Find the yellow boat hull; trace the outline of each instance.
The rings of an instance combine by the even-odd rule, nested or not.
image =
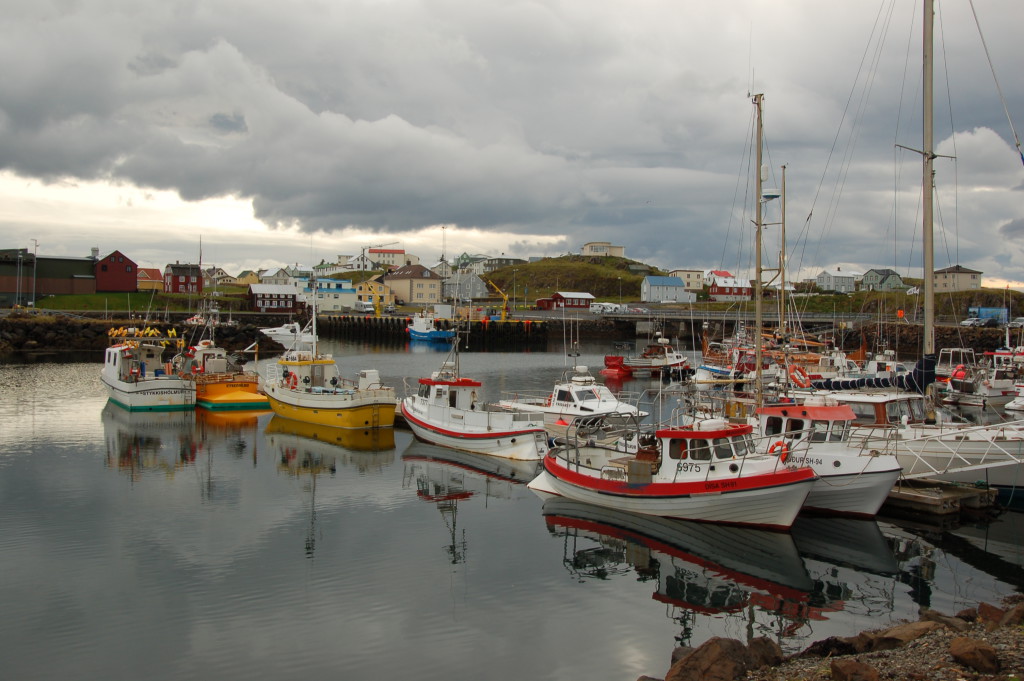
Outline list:
[[[294,421],[338,428],[391,428],[394,424],[396,408],[394,402],[380,402],[359,404],[337,407],[311,406],[299,405],[277,399],[270,391],[267,396],[271,407],[275,414]]]

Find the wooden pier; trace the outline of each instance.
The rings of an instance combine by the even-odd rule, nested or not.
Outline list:
[[[894,486],[884,506],[887,510],[906,512],[923,515],[944,516],[965,513],[981,513],[996,507],[997,490],[993,489],[926,479],[902,480]]]

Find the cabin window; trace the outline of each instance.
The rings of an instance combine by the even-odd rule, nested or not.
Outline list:
[[[419,387],[418,396],[422,398],[429,398],[430,392],[430,386],[424,384]]]
[[[753,451],[753,443],[748,434],[743,436],[739,436],[732,438],[732,444],[736,456],[741,457],[747,456],[749,452]]]
[[[847,441],[849,439],[850,423],[846,421],[838,421],[832,423],[831,433],[829,440],[835,442]]]
[[[688,447],[690,458],[697,461],[707,461],[711,459],[711,450],[707,440],[699,439],[701,440],[691,440]]]
[[[795,439],[802,437],[803,433],[808,427],[803,419],[789,419],[786,425],[786,436]]]
[[[599,397],[595,391],[591,389],[584,390],[580,390],[575,393],[577,400],[582,403],[589,401],[600,401]]]
[[[783,422],[783,417],[771,416],[766,419],[764,429],[765,434],[770,437],[778,434],[782,432]]]
[[[716,458],[721,459],[728,459],[733,457],[733,451],[730,440],[727,438],[720,438],[715,441],[714,445]]]
[[[453,390],[448,392],[448,398],[449,406],[453,408],[457,407],[457,396],[458,392]]]
[[[863,424],[870,424],[875,422],[875,408],[873,404],[869,403],[862,403],[850,402],[848,403],[855,415],[855,422]]]
[[[685,459],[687,456],[685,445],[686,440],[677,439],[673,439],[669,441],[668,455],[670,459]]]
[[[558,390],[556,394],[556,401],[561,402],[572,402],[572,396],[569,390]]]
[[[825,421],[814,421],[811,437],[811,442],[824,442],[828,440],[829,430],[829,422]]]

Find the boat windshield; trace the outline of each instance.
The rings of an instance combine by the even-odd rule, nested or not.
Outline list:
[[[575,397],[578,402],[583,403],[590,401],[600,401],[600,396],[592,389],[575,390]]]
[[[837,442],[849,440],[850,423],[846,421],[813,421],[813,431],[811,437],[811,442]]]
[[[890,401],[886,405],[886,413],[888,422],[894,424],[901,423],[903,416],[907,416],[910,422],[916,422],[923,421],[926,415],[922,399],[903,399]]]

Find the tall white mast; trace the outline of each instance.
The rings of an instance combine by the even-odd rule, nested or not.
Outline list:
[[[923,354],[926,358],[935,354],[934,323],[934,251],[933,228],[933,186],[934,176],[933,163],[935,156],[933,148],[933,44],[934,0],[924,0],[923,51],[923,118],[922,127],[923,131],[922,152],[923,161],[922,184],[923,230],[923,251],[924,323]]]

